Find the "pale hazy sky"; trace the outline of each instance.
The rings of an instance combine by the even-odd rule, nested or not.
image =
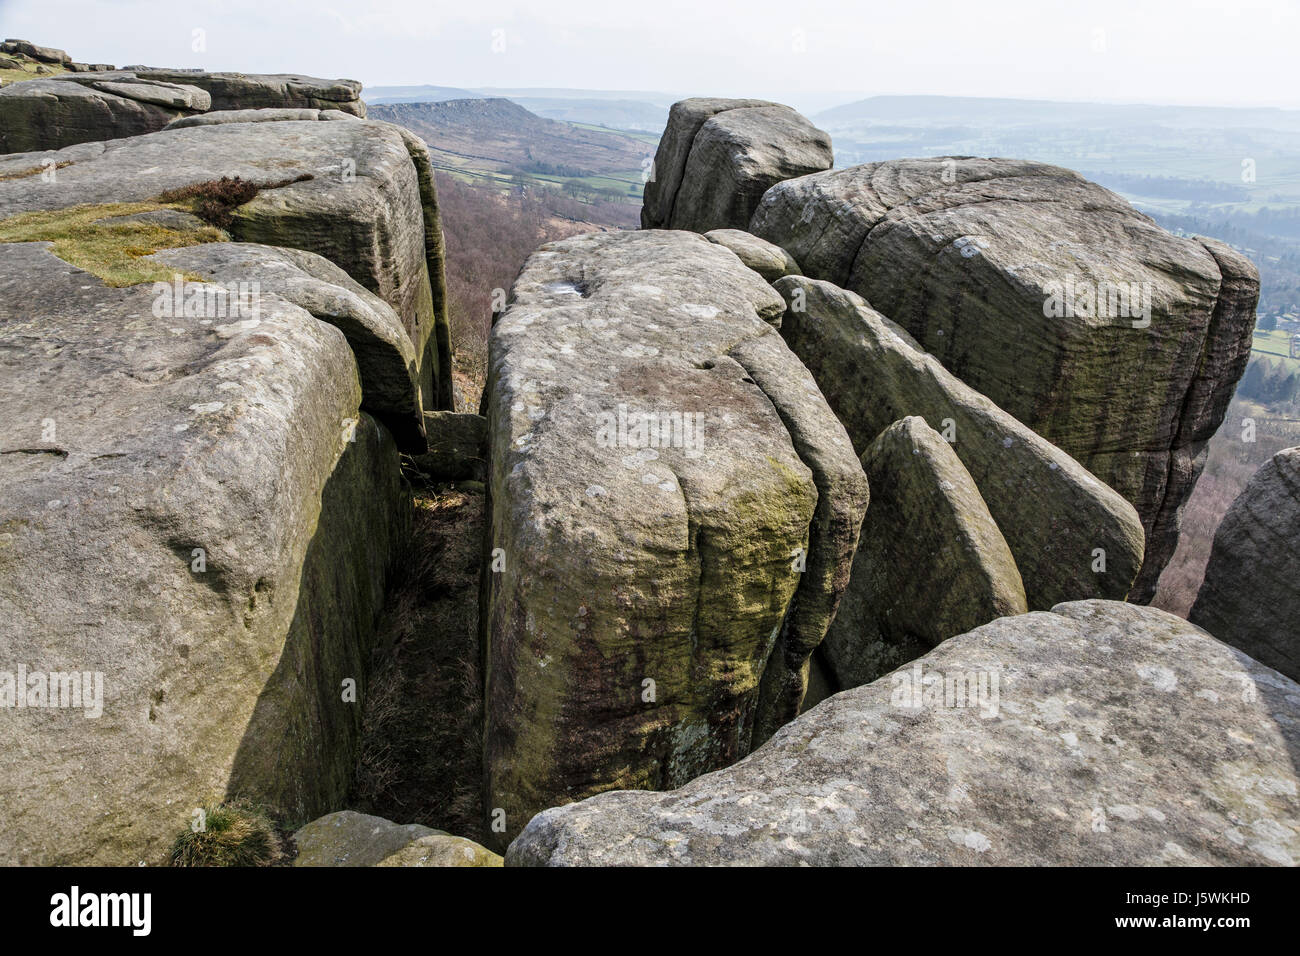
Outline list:
[[[780,97],[809,111],[874,93],[923,93],[1163,103],[1300,107],[1297,54],[1300,49],[1300,0],[888,0],[552,0],[548,2],[360,0],[0,0],[0,34],[64,48],[78,60],[353,77],[369,85],[403,85],[567,87]],[[195,30],[205,31],[206,51],[193,51]]]

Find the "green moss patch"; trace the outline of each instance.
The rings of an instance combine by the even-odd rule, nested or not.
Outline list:
[[[176,269],[144,258],[159,250],[231,240],[224,228],[232,223],[234,210],[256,196],[261,190],[278,188],[313,178],[309,173],[280,181],[259,183],[235,177],[199,183],[161,193],[156,199],[140,202],[80,205],[57,210],[24,213],[0,221],[0,243],[51,241],[54,254],[68,263],[95,275],[111,287],[125,287],[148,282],[171,281]],[[105,221],[167,209],[189,213],[209,224],[191,229],[179,229],[148,221]],[[43,166],[2,177],[14,179],[42,172]],[[203,276],[186,274],[183,278],[206,282]]]
[[[159,250],[229,240],[229,235],[211,225],[186,231],[146,221],[108,223],[100,221],[170,208],[191,211],[187,203],[140,202],[74,206],[59,210],[25,213],[0,221],[0,243],[51,241],[54,254],[70,264],[96,275],[111,287],[124,287],[147,282],[171,281],[176,270],[170,266],[143,258]],[[191,279],[202,281],[200,276],[185,276]]]

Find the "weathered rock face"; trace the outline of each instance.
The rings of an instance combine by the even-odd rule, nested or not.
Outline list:
[[[716,229],[745,229],[764,192],[776,182],[831,168],[833,161],[830,137],[789,107],[761,100],[693,98],[674,103],[654,160],[654,177],[645,185],[641,227],[681,229],[704,232]]]
[[[19,154],[0,158],[0,220],[20,213],[63,209],[80,204],[135,203],[167,191],[231,176],[273,186],[233,211],[229,232],[238,241],[290,247],[318,253],[344,269],[355,281],[384,300],[401,319],[414,348],[425,408],[450,407],[450,344],[445,305],[441,231],[428,152],[417,138],[389,124],[354,121],[235,123],[166,131],[104,143],[87,143],[52,152]],[[53,182],[36,174],[53,167]]]
[[[417,824],[399,825],[380,817],[340,810],[313,821],[293,834],[299,855],[293,860],[296,867],[443,867],[448,866],[501,867],[502,858],[472,841]]]
[[[769,323],[783,311],[780,297],[731,253],[696,235],[655,231],[588,235],[545,245],[529,259],[492,334],[489,384],[491,572],[485,575],[487,813],[504,809],[507,838],[544,807],[613,787],[667,788],[744,756],[756,734],[797,710],[809,652],[820,641],[846,580],[868,493],[848,438],[809,377]]]
[[[324,812],[346,797],[360,728],[360,705],[346,701],[344,681],[355,680],[363,692],[369,642],[390,569],[409,532],[410,502],[391,435],[360,408],[361,386],[353,353],[343,333],[271,291],[263,295],[258,319],[226,322],[154,314],[156,294],[149,284],[116,289],[55,257],[39,242],[0,245],[0,612],[9,667],[24,666],[29,674],[84,673],[79,706],[51,708],[30,676],[18,710],[14,683],[1,675],[0,805],[4,816],[3,862],[29,864],[160,862],[193,808],[239,794],[300,818]]]
[[[705,238],[734,252],[746,266],[757,272],[769,283],[788,275],[802,275],[798,265],[789,253],[777,246],[742,230],[734,229],[718,229],[705,233]]]
[[[788,276],[774,285],[789,303],[780,332],[794,353],[805,363],[859,451],[865,451],[878,434],[899,419],[916,415],[946,438],[971,477],[1016,560],[1030,609],[1045,610],[1063,601],[1094,597],[1124,599],[1143,561],[1143,531],[1133,507],[1067,455],[948,372],[934,357],[926,354],[906,332],[868,306],[859,296],[823,281]]]
[[[1262,466],[1230,508],[1217,529],[1203,584],[1189,616],[1190,621],[1293,679],[1300,679],[1300,464],[1300,447],[1283,450]]]
[[[210,95],[196,86],[122,78],[99,86],[98,77],[117,74],[76,74],[82,82],[70,82],[56,78],[35,79],[0,87],[0,153],[17,153],[60,148],[74,144],[138,135],[161,129],[175,118],[210,108]]]
[[[335,264],[314,253],[250,243],[210,243],[159,252],[153,258],[176,267],[179,272],[227,285],[256,284],[259,293],[273,293],[343,331],[356,359],[362,385],[362,409],[378,417],[392,431],[402,450],[419,454],[427,449],[416,353],[399,317],[387,303],[360,285]]]
[[[1259,278],[1252,264],[1220,243],[1174,237],[1131,208],[1125,200],[1065,169],[1026,161],[961,157],[889,161],[782,182],[767,193],[752,219],[750,230],[790,251],[808,275],[853,290],[912,334],[954,374],[1076,459],[1136,505],[1148,535],[1147,559],[1133,597],[1148,600],[1176,544],[1178,513],[1199,475],[1202,447],[1217,428],[1248,358]]]
[[[339,111],[364,118],[365,106],[360,98],[361,84],[351,80],[329,80],[291,75],[253,75],[180,70],[139,69],[69,73],[0,87],[0,153],[57,149],[80,143],[115,139],[159,131],[175,119],[212,110],[247,110],[269,108]]]
[[[606,793],[537,815],[509,849],[506,865],[717,864],[910,865],[1105,865],[1284,864],[1300,861],[1300,803],[1294,757],[1300,742],[1300,686],[1169,614],[1131,605],[1088,600],[998,621],[946,641],[920,661],[872,684],[839,694],[795,720],[750,758],[668,793]],[[954,692],[962,681],[976,694],[959,699]]]
[[[486,462],[487,419],[476,414],[443,411],[425,413],[425,420],[428,443],[428,453],[414,456],[413,463],[433,481],[486,480]]]
[[[885,429],[861,457],[873,493],[854,560],[851,578],[835,619],[817,653],[825,665],[831,692],[868,683],[950,638],[999,617],[1027,612],[1024,588],[1014,558],[968,471],[951,447],[919,417],[907,417]]]

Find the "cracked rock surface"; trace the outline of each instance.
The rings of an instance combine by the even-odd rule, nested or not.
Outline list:
[[[749,230],[789,251],[807,275],[854,291],[912,335],[959,378],[1072,456],[1136,506],[1147,535],[1146,561],[1134,591],[1135,599],[1148,600],[1176,545],[1178,515],[1204,465],[1204,445],[1219,425],[1249,355],[1259,274],[1246,259],[1216,241],[1175,237],[1107,190],[1066,169],[1022,160],[951,157],[896,160],[819,173],[779,183],[765,194]]]
[[[865,684],[928,651],[946,639],[1002,616],[1025,613],[1028,609],[1021,577],[1013,556],[970,475],[950,445],[920,417],[911,416],[893,423],[874,440],[861,459],[873,494],[862,529],[849,584],[836,615],[817,654],[834,689],[847,689]]]
[[[344,333],[273,291],[264,293],[258,319],[227,321],[155,316],[151,284],[114,288],[57,258],[41,242],[0,246],[0,612],[7,658],[35,673],[101,674],[100,714],[88,708],[0,709],[0,811],[6,837],[0,859],[10,865],[161,863],[194,809],[240,794],[298,820],[326,812],[347,798],[360,734],[360,710],[339,694],[346,678],[363,684],[369,644],[393,563],[409,534],[412,507],[391,434],[360,408],[362,391],[355,358]]]
[[[880,433],[900,418],[919,416],[933,429],[951,439],[951,447],[971,477],[1017,562],[1029,608],[1043,611],[1060,602],[1095,597],[1124,600],[1143,561],[1143,530],[1133,506],[1076,461],[949,372],[900,327],[870,307],[861,297],[824,281],[785,276],[774,285],[790,306],[782,320],[781,335],[810,371],[859,452],[865,452]],[[915,572],[926,576],[934,570],[923,565]]]

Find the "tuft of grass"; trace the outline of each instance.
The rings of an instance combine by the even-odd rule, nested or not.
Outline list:
[[[171,865],[186,867],[238,867],[271,866],[281,855],[280,839],[267,816],[250,804],[239,802],[230,804],[217,804],[205,808],[202,828],[197,832],[190,826],[181,832],[174,842],[170,856]]]
[[[160,204],[155,201],[74,206],[59,210],[24,213],[0,221],[0,243],[47,241],[52,242],[54,254],[68,263],[98,276],[110,287],[124,287],[147,282],[170,281],[176,270],[170,266],[142,258],[160,250],[228,240],[230,236],[213,226],[184,231],[149,222],[106,223],[101,220],[167,208],[184,208],[179,204]],[[186,275],[190,279],[202,281],[203,277]]]

